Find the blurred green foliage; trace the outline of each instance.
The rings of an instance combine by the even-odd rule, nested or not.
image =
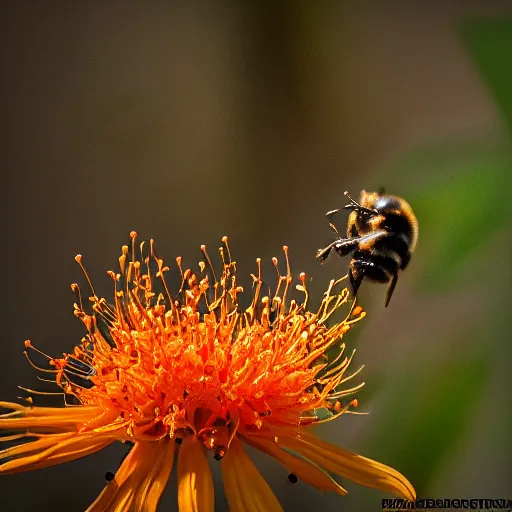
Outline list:
[[[450,153],[435,151],[409,156],[406,164],[424,167],[437,178],[406,194],[413,205],[419,220],[421,252],[425,261],[420,278],[417,282],[423,292],[435,292],[455,286],[461,277],[459,270],[468,258],[488,243],[493,234],[508,224],[512,217],[509,205],[509,198],[512,185],[512,152],[508,143],[498,148],[453,147]]]
[[[474,20],[464,23],[461,27],[461,35],[484,79],[491,91],[502,112],[503,117],[507,124],[509,129],[512,128],[512,68],[510,64],[512,53],[512,18],[492,20]]]
[[[386,404],[386,412],[381,423],[375,429],[380,433],[368,443],[367,452],[379,460],[393,460],[395,467],[400,468],[415,485],[420,496],[426,494],[450,452],[465,432],[487,384],[492,365],[489,357],[482,357],[482,351],[469,349],[461,358],[458,354],[449,359],[440,361],[429,373],[427,383],[424,373],[418,373],[409,367],[390,384],[389,395],[393,398]],[[472,342],[471,336],[465,336],[464,343]],[[409,400],[409,396],[415,396],[414,404]]]

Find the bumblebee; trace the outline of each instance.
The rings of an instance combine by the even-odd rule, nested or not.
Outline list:
[[[349,204],[340,209],[329,211],[326,215],[329,220],[329,224],[339,237],[326,247],[317,252],[317,257],[323,263],[333,249],[342,257],[353,253],[350,263],[349,279],[355,296],[365,276],[374,282],[389,283],[387,291],[385,306],[387,307],[396,285],[399,273],[406,268],[417,243],[418,233],[418,223],[412,208],[403,198],[379,192],[367,192],[362,190],[359,204],[345,192],[345,196],[349,199]],[[348,218],[347,237],[343,238],[331,221],[332,216],[344,209],[352,210]]]

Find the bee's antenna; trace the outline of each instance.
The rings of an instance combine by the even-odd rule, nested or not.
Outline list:
[[[350,201],[350,202],[356,206],[361,207],[363,207],[349,195],[348,191],[345,191],[344,194]]]
[[[364,207],[359,203],[352,198],[349,194],[347,190],[346,192],[345,190],[344,195],[349,199],[350,203],[342,208],[346,209],[350,209],[358,211],[365,213],[369,215],[374,215],[378,213],[375,209],[371,209]]]

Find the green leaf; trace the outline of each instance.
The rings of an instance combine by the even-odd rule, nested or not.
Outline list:
[[[476,251],[488,243],[493,234],[510,220],[509,196],[512,167],[509,163],[489,155],[487,161],[475,162],[464,170],[459,170],[458,176],[444,182],[440,182],[429,190],[425,190],[422,197],[412,198],[420,225],[420,240],[417,250],[423,252],[425,265],[418,284],[425,289],[437,290],[451,286],[461,278],[459,270],[467,259]]]
[[[512,128],[512,66],[510,65],[512,57],[512,18],[493,20],[474,20],[466,22],[461,26],[461,35],[478,68],[501,110],[502,115],[509,129]]]
[[[458,356],[452,360],[445,360],[442,365],[435,366],[428,374],[419,372],[399,375],[394,383],[390,392],[391,399],[380,424],[375,425],[374,431],[378,433],[368,443],[364,450],[377,460],[385,461],[406,475],[416,488],[419,495],[425,495],[449,453],[464,434],[472,414],[475,414],[490,374],[491,362],[490,358],[483,358],[476,352],[462,357]]]

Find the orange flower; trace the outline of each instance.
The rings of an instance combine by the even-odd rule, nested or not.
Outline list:
[[[337,291],[342,280],[331,282],[316,314],[307,310],[306,276],[300,275],[301,284],[296,287],[305,297],[301,303],[290,299],[292,278],[285,246],[287,273],[281,276],[276,257],[277,288],[273,296],[262,296],[263,285],[259,258],[257,276],[253,275],[252,305],[242,311],[237,300],[243,290],[236,282],[236,263],[231,259],[226,237],[220,250],[223,262],[222,274],[218,280],[204,247],[205,263],[201,261],[198,275],[181,267],[181,258],[176,258],[181,277],[181,288],[172,298],[163,275],[170,269],[156,256],[152,240],[146,257],[142,242],[137,260],[135,244],[136,233],[132,232],[132,247],[123,246],[119,274],[109,272],[115,287],[113,305],[97,296],[91,284],[92,313],[85,312],[78,285],[71,285],[77,296],[74,313],[86,326],[87,334],[73,352],[58,359],[47,356],[27,341],[26,348],[49,358],[45,372],[52,372],[66,400],[75,400],[73,406],[55,408],[24,405],[1,402],[0,406],[13,411],[0,416],[0,430],[20,433],[0,439],[29,441],[0,451],[0,473],[8,474],[51,466],[89,455],[116,441],[129,441],[135,444],[115,474],[88,511],[155,511],[177,457],[178,497],[180,511],[209,511],[214,509],[214,488],[207,453],[220,460],[227,498],[232,510],[281,510],[278,501],[245,452],[244,442],[274,457],[300,479],[322,491],[347,494],[330,473],[415,500],[414,488],[402,475],[391,468],[322,441],[310,433],[310,426],[336,418],[357,405],[357,400],[345,400],[363,385],[340,391],[341,386],[359,372],[347,375],[352,356],[345,357],[343,337],[366,313],[353,302],[347,317],[327,328],[326,321],[350,299],[347,287]],[[334,346],[340,354],[330,363],[325,352]],[[29,352],[25,354],[35,367]]]

